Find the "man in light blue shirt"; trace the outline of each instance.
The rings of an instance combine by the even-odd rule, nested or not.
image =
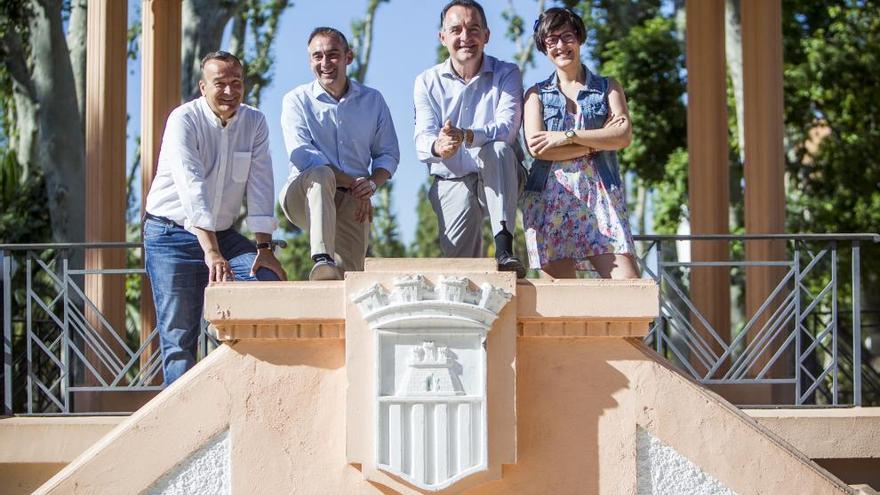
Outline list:
[[[518,277],[525,277],[525,268],[512,250],[519,186],[523,179],[522,152],[517,143],[522,114],[522,77],[517,66],[484,54],[483,49],[490,35],[482,7],[474,0],[452,0],[442,10],[440,40],[450,53],[448,60],[425,71],[417,77],[414,89],[415,119],[415,142],[418,158],[427,164],[434,181],[428,195],[439,221],[441,249],[447,257],[478,257],[482,255],[482,228],[484,216],[489,216],[495,243],[495,253],[499,269],[517,272]]]
[[[281,120],[284,138],[290,162],[290,173],[279,199],[285,214],[291,222],[309,233],[312,258],[315,264],[310,273],[310,280],[327,280],[342,279],[341,271],[363,270],[372,216],[371,196],[394,174],[399,161],[398,143],[389,109],[380,93],[347,77],[346,68],[354,58],[344,34],[335,29],[321,26],[311,33],[308,44],[310,66],[317,79],[298,87],[284,96]]]

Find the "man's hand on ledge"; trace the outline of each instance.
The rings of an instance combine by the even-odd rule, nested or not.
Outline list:
[[[205,263],[209,269],[209,282],[218,282],[232,280],[233,278],[233,274],[228,262],[217,249],[208,249],[205,253]]]
[[[251,275],[256,277],[256,272],[261,268],[267,268],[276,274],[280,280],[284,281],[288,280],[286,274],[280,263],[275,256],[272,250],[268,249],[258,249],[257,254],[251,269]]]

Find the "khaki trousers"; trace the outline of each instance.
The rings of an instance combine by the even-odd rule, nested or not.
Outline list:
[[[370,230],[370,222],[359,223],[354,220],[358,202],[347,191],[338,191],[333,170],[326,165],[307,169],[286,185],[282,193],[282,209],[290,222],[309,234],[311,255],[323,253],[333,255],[342,271],[363,271]]]
[[[445,257],[482,257],[482,227],[485,217],[489,217],[493,236],[501,231],[503,221],[512,235],[515,229],[517,205],[520,187],[524,183],[525,171],[514,147],[502,142],[490,142],[481,147],[479,154],[481,165],[480,171],[458,178],[445,179],[435,176],[428,196],[439,223],[439,244]]]

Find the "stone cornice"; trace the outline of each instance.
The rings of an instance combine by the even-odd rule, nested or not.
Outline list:
[[[518,336],[523,337],[642,337],[647,334],[650,323],[658,314],[658,288],[652,280],[597,280],[593,279],[561,280],[538,279],[518,281],[513,301],[516,305]],[[206,291],[205,318],[215,327],[219,340],[262,339],[340,339],[345,335],[346,290],[344,281],[329,282],[273,282],[255,283],[237,282],[213,284]]]

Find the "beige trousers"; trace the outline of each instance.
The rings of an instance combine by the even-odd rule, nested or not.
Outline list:
[[[363,271],[370,230],[370,222],[359,223],[354,220],[358,202],[347,192],[337,190],[335,175],[332,169],[326,165],[307,169],[286,185],[281,203],[284,212],[289,221],[309,234],[311,255],[323,253],[333,255],[342,271]]]

